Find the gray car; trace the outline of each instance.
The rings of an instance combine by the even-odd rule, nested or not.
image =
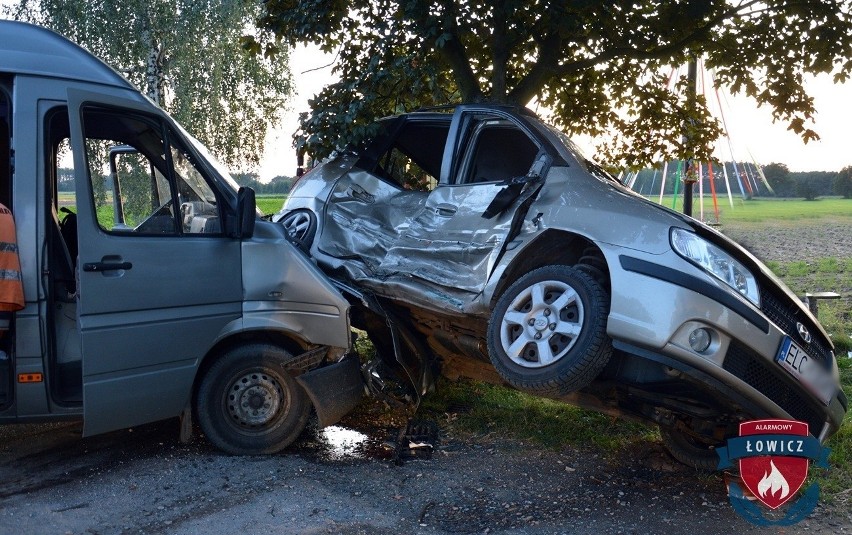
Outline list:
[[[387,387],[380,371],[389,370],[410,380],[415,398],[427,393],[440,373],[508,383],[518,389],[605,412],[658,424],[667,447],[678,460],[707,470],[716,467],[715,446],[736,433],[740,421],[762,417],[793,418],[808,423],[810,433],[823,441],[836,432],[847,409],[831,341],[814,316],[758,259],[714,229],[635,195],[584,155],[564,136],[524,109],[466,104],[447,111],[416,112],[379,120],[375,137],[360,147],[337,153],[299,179],[276,219],[349,299],[353,306],[353,325],[367,331],[378,351],[373,390]]]

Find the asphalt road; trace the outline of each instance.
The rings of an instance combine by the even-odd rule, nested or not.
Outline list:
[[[366,434],[342,427],[307,433],[303,440],[283,454],[264,457],[233,457],[217,453],[199,435],[188,445],[177,444],[177,422],[167,421],[82,440],[78,423],[0,426],[0,534],[93,534],[138,533],[152,534],[317,533],[548,533],[596,534],[607,533],[725,534],[736,533],[852,533],[850,512],[820,506],[810,518],[790,528],[757,528],[736,515],[728,502],[721,477],[701,475],[674,463],[657,447],[643,448],[617,460],[604,460],[590,451],[544,451],[524,443],[487,436],[459,438],[441,435],[430,458],[406,458],[411,450],[397,448],[397,429],[365,428]]]

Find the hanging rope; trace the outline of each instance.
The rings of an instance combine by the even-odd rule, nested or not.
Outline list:
[[[734,174],[737,179],[738,186],[741,192],[742,198],[747,198],[736,164],[736,161],[733,153],[733,149],[730,136],[720,98],[718,88],[714,88],[714,90],[719,108],[723,126],[728,143],[731,159],[734,169]],[[726,180],[727,178],[727,172],[726,174]]]
[[[683,161],[679,159],[678,163],[677,174],[677,179],[674,184],[674,191],[672,203],[672,209],[675,210],[676,208],[676,204],[679,192],[679,185],[683,177]]]
[[[757,163],[750,151],[747,151],[751,160],[757,171],[762,181],[770,193],[774,195],[775,193],[764,174],[762,170],[762,166]]]
[[[715,179],[714,174],[713,167],[712,163],[708,163],[708,167],[709,183],[711,191],[714,210],[717,225],[720,221],[720,216],[717,198],[715,186]]]

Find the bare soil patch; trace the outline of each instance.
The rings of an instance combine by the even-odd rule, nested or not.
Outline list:
[[[742,245],[764,262],[771,261],[780,262],[807,261],[818,258],[852,258],[852,220],[845,218],[832,218],[830,219],[802,219],[780,222],[779,221],[727,224],[721,228],[722,232]]]

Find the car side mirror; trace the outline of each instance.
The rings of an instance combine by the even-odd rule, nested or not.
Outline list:
[[[246,187],[240,187],[237,198],[237,237],[243,239],[252,237],[254,231],[257,214],[256,199],[254,189]]]

